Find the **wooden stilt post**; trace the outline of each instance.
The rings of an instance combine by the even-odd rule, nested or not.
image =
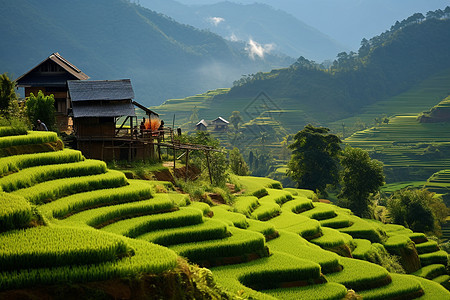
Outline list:
[[[130,137],[128,157],[128,162],[131,163],[132,159],[132,147],[133,131],[134,131],[133,124],[133,119],[131,116],[130,121]]]
[[[189,153],[189,149],[186,149],[186,160],[185,175],[185,181],[187,181],[188,175],[188,169]]]
[[[172,141],[173,149],[173,171],[175,177],[176,161],[176,150],[175,145]]]
[[[114,162],[115,159],[115,147],[114,138],[111,139],[112,145],[112,158]]]
[[[104,140],[104,136],[102,139],[101,157],[101,160],[104,160],[104,147],[105,143]]]
[[[161,144],[161,139],[162,138],[158,137],[158,144],[157,148],[159,161],[163,160],[161,158],[161,149],[160,142]]]
[[[213,184],[212,179],[212,177],[210,165],[209,152],[207,151],[205,151],[205,153],[207,161],[208,173],[209,173],[210,183]]]

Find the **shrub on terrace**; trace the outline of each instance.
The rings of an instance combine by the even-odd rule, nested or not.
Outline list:
[[[39,91],[36,97],[32,92],[26,102],[26,109],[29,119],[34,126],[38,119],[45,123],[49,130],[55,129],[55,116],[54,97],[53,95],[45,96],[42,91]]]
[[[234,147],[232,151],[230,151],[230,168],[231,170],[234,174],[244,176],[249,175],[249,169],[243,157],[238,148]]]
[[[431,232],[439,235],[441,231],[440,222],[442,221],[441,216],[441,212],[443,211],[447,212],[447,209],[443,203],[441,198],[435,197],[435,193],[429,191],[425,189],[415,189],[407,188],[396,192],[388,199],[387,203],[389,211],[389,217],[393,223],[399,224],[418,232]]]

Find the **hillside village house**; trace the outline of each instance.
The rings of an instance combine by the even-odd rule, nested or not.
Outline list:
[[[212,121],[211,122],[212,125],[214,125],[214,130],[217,131],[225,131],[227,130],[229,125],[229,121],[228,121],[223,118],[219,116],[219,117]]]
[[[230,122],[221,117],[219,117],[215,119],[209,122],[209,123],[203,119],[196,124],[195,126],[197,131],[206,131],[213,126],[214,127],[210,130],[217,131],[224,131],[228,130],[229,123]]]
[[[131,143],[116,139],[116,123],[121,117],[125,117],[125,121],[130,121],[127,132],[121,136],[127,141],[132,139],[132,130],[137,121],[132,122],[136,117],[134,106],[132,103],[134,95],[130,80],[79,81],[68,81],[68,86],[72,107],[74,127],[74,132],[77,139],[77,148],[88,155],[89,158],[103,159],[107,160],[132,158]],[[119,147],[118,143],[124,144],[124,147]]]
[[[16,80],[17,87],[25,87],[25,96],[29,97],[31,93],[37,94],[40,89],[45,95],[53,94],[55,98],[56,118],[59,131],[68,131],[70,122],[73,121],[73,130],[77,139],[77,147],[86,157],[105,160],[120,159],[142,159],[154,156],[153,137],[150,133],[146,139],[138,138],[139,125],[135,111],[135,107],[143,109],[148,119],[159,118],[157,114],[133,100],[134,94],[130,79],[114,80],[86,80],[90,77],[65,59],[58,53],[52,53],[50,56]]]
[[[203,119],[197,123],[196,126],[196,130],[203,131],[207,131],[208,123]]]
[[[59,131],[67,131],[69,124],[69,112],[71,107],[68,93],[67,80],[86,80],[90,77],[84,73],[79,69],[61,56],[58,52],[52,54],[26,73],[16,79],[16,83],[17,87],[23,87],[25,91],[25,97],[29,97],[31,92],[32,94],[37,95],[40,89],[45,95],[49,95],[53,94],[55,98],[56,124]]]
[[[84,156],[88,158],[106,160],[135,160],[156,159],[156,151],[161,160],[161,147],[170,148],[173,152],[173,158],[177,157],[177,151],[184,151],[185,160],[185,181],[188,177],[189,151],[202,151],[208,156],[211,151],[221,151],[205,145],[185,144],[174,140],[173,128],[159,129],[161,124],[158,114],[133,100],[135,96],[130,79],[112,80],[87,80],[89,77],[57,53],[53,53],[42,62],[16,80],[17,87],[25,87],[25,96],[29,97],[31,93],[38,93],[40,89],[45,95],[53,94],[55,98],[55,105],[59,131],[67,131],[69,126],[69,120],[73,120],[73,130],[77,143],[77,149],[82,151]],[[220,117],[212,122],[217,130],[226,130],[229,122]],[[138,123],[135,107],[142,109],[147,117],[146,122]],[[206,129],[208,124],[203,120],[199,124]],[[165,134],[170,134],[170,141],[164,139]],[[176,168],[176,158],[172,167]]]

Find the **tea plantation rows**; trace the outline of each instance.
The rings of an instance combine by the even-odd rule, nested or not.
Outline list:
[[[204,203],[192,202],[187,195],[176,193],[169,182],[129,180],[121,172],[108,170],[103,162],[84,159],[80,152],[63,148],[55,133],[29,133],[25,135],[7,136],[0,137],[0,258],[0,291],[64,282],[86,282],[126,277],[141,273],[159,274],[177,267],[177,255],[186,257],[189,261],[210,268],[216,282],[232,294],[260,299],[343,299],[350,288],[367,299],[450,299],[450,293],[444,288],[449,286],[449,276],[446,271],[447,254],[421,233],[415,233],[398,225],[385,225],[375,221],[357,218],[350,211],[330,204],[319,202],[312,191],[283,188],[280,183],[271,179],[241,176],[236,179],[242,186],[242,192],[231,205],[210,206]],[[388,252],[400,256],[400,263],[410,275],[391,273],[380,265]]]

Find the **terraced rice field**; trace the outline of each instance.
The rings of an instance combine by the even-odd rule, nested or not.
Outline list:
[[[209,108],[214,97],[218,95],[223,94],[229,91],[229,89],[218,89],[213,91],[209,91],[203,94],[192,96],[182,99],[171,99],[166,101],[161,105],[155,108],[151,108],[158,112],[161,117],[166,120],[172,120],[174,114],[176,117],[176,126],[179,127],[189,121],[189,118],[194,110],[196,109],[200,112],[198,114],[200,118],[197,122],[201,119],[212,120],[218,117],[218,115],[208,115]],[[228,118],[231,114],[232,110],[221,113],[224,118]],[[235,107],[231,105],[227,107]],[[190,131],[194,128],[189,128]]]
[[[435,173],[424,183],[423,187],[429,190],[438,194],[445,195],[447,195],[447,197],[443,197],[445,201],[446,199],[450,193],[450,171],[449,169],[445,169]],[[445,204],[448,205],[448,199]]]
[[[448,278],[445,269],[447,254],[422,235],[414,233],[399,226],[391,226],[357,218],[348,210],[315,201],[317,197],[310,191],[283,188],[279,182],[265,178],[237,177],[243,187],[244,194],[236,197],[230,205],[210,206],[204,203],[194,202],[170,190],[170,184],[166,184],[167,190],[154,188],[155,184],[147,181],[127,180],[122,173],[106,169],[102,162],[85,160],[81,153],[71,150],[0,157],[0,184],[6,191],[0,193],[0,266],[0,291],[63,282],[85,282],[132,276],[142,273],[159,273],[176,268],[178,255],[184,256],[190,261],[210,268],[215,281],[232,294],[260,299],[342,299],[350,288],[370,299],[392,299],[424,296],[439,299],[449,298],[450,294],[436,282],[446,284]],[[405,244],[416,243],[418,268],[414,276],[393,274],[372,262],[371,251],[385,248],[393,252],[402,250]],[[22,135],[18,140],[23,145],[27,135]],[[34,223],[38,214],[42,223]],[[36,177],[40,170],[47,171]],[[42,142],[48,141],[41,134]]]
[[[439,103],[442,99],[448,95],[448,87],[450,84],[450,70],[446,70],[424,81],[412,89],[389,99],[377,102],[362,109],[362,112],[356,116],[341,120],[330,124],[330,127],[336,132],[342,133],[342,124],[344,123],[347,127],[351,127],[358,121],[362,122],[372,127],[375,118],[385,115],[389,117],[397,115],[409,115],[414,116],[424,111],[428,110],[435,105]]]
[[[404,169],[402,178],[410,178],[406,180],[425,180],[437,171],[450,168],[450,158],[446,155],[440,155],[438,149],[445,151],[450,148],[450,123],[419,123],[416,116],[394,116],[388,124],[385,124],[358,132],[348,138],[343,142],[353,147],[358,147],[369,151],[372,157],[384,162],[385,169],[392,169],[394,173]],[[393,174],[391,180],[396,179]]]

